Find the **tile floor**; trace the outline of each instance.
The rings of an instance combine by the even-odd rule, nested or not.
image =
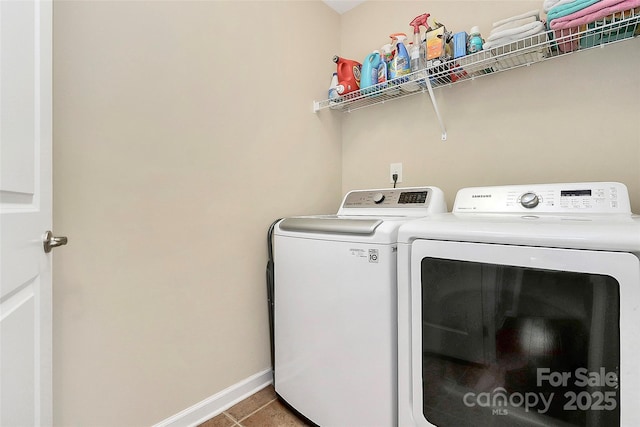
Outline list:
[[[197,427],[295,427],[308,426],[309,424],[300,419],[278,400],[273,386],[270,385],[233,406],[217,416],[205,422]]]

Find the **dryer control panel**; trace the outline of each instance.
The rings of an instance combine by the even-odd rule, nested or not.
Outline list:
[[[547,213],[587,213],[610,214],[630,214],[630,203],[627,189],[624,184],[613,182],[589,182],[581,183],[542,184],[486,187],[472,187],[459,190],[455,200],[453,212],[460,213],[468,212],[479,213],[520,213],[524,212]]]

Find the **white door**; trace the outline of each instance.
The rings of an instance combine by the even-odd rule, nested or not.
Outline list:
[[[43,251],[43,236],[52,225],[52,180],[51,176],[52,122],[52,3],[30,0],[8,1],[0,0],[0,426],[29,426],[52,425],[51,348],[51,256]]]

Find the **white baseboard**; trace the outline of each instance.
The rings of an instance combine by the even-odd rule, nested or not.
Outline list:
[[[191,427],[196,426],[209,419],[214,417],[222,412],[272,383],[273,380],[271,368],[251,376],[192,406],[154,425],[153,427]]]

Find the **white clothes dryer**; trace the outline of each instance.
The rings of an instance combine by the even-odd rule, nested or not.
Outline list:
[[[397,424],[397,354],[396,282],[397,278],[397,231],[402,223],[435,213],[447,212],[443,191],[435,187],[415,187],[411,188],[364,190],[352,191],[345,196],[337,215],[313,216],[285,218],[276,225],[274,232],[274,344],[275,348],[274,383],[277,394],[292,407],[314,423],[323,427],[346,426],[389,427]]]
[[[399,426],[478,427],[585,426],[593,427],[640,426],[640,341],[636,332],[640,321],[640,218],[631,213],[627,188],[621,183],[600,182],[469,188],[458,191],[452,212],[405,224],[399,229],[398,285],[399,353]]]

